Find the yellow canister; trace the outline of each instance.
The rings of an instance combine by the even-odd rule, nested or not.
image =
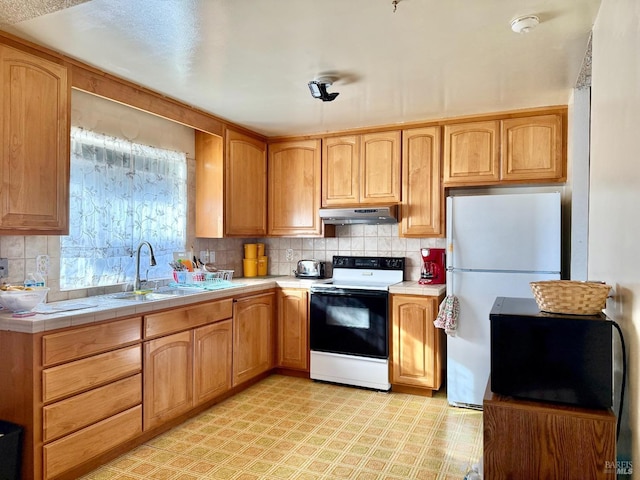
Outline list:
[[[254,258],[255,259],[247,259],[243,259],[243,263],[244,277],[253,277],[257,276],[258,272],[258,260]]]
[[[264,243],[257,243],[257,257],[258,259],[263,256],[265,256],[265,247]]]
[[[258,276],[265,276],[267,275],[268,267],[268,257],[263,255],[258,257],[258,263],[257,268],[258,272]]]
[[[257,244],[244,244],[244,258],[247,259],[257,259],[258,256],[257,251]]]

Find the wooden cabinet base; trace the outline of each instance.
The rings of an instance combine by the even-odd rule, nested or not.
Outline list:
[[[548,403],[519,400],[495,394],[487,388],[483,403],[484,441],[484,478],[495,480],[508,479],[615,479],[617,471],[609,465],[616,465],[616,418],[611,409],[597,410],[558,405]]]
[[[391,383],[391,391],[398,393],[402,393],[415,395],[427,397],[432,397],[437,390],[432,390],[427,388],[421,387],[416,387],[404,385],[395,384]]]

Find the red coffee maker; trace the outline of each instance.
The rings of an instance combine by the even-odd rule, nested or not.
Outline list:
[[[419,284],[444,284],[446,280],[445,275],[446,271],[445,254],[445,249],[441,248],[423,248],[420,250],[423,263]]]

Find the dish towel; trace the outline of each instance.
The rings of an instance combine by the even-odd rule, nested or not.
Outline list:
[[[450,336],[455,336],[456,334],[459,311],[459,301],[457,297],[453,295],[447,295],[440,306],[438,315],[434,323],[435,327],[444,329],[446,334]]]

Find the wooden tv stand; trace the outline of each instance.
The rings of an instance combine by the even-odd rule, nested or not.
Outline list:
[[[483,400],[484,478],[490,480],[513,479],[616,479],[616,417],[611,409],[589,409],[542,402],[515,399],[490,392],[490,381]]]

